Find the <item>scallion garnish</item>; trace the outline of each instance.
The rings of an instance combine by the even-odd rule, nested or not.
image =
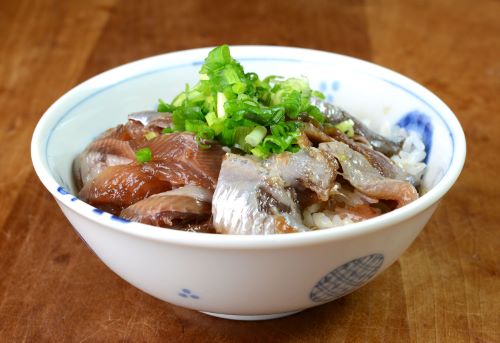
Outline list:
[[[145,147],[136,151],[136,158],[137,162],[142,164],[147,162],[151,161],[152,157],[152,152],[150,148],[149,147]]]
[[[335,125],[336,128],[341,131],[349,137],[351,137],[351,139],[354,135],[354,122],[352,119],[348,119],[346,120],[341,122]]]
[[[144,134],[144,135],[147,140],[151,140],[158,136],[159,135],[155,132],[151,131]]]
[[[261,126],[256,126],[245,138],[245,142],[250,145],[254,147],[256,146],[263,140],[267,133],[267,129],[265,127]]]
[[[323,94],[310,88],[308,81],[303,78],[293,78],[285,79],[275,76],[269,76],[261,80],[256,73],[246,73],[240,63],[233,59],[227,45],[222,45],[210,51],[199,72],[199,82],[193,87],[186,86],[183,92],[176,96],[170,105],[160,100],[157,110],[171,112],[173,124],[171,129],[162,133],[185,131],[193,132],[200,146],[209,147],[208,141],[215,140],[228,147],[234,147],[261,158],[286,151],[295,152],[299,150],[297,139],[300,133],[297,121],[299,117],[308,116],[320,123],[324,123],[324,116],[317,107],[311,104],[311,97],[325,98]]]

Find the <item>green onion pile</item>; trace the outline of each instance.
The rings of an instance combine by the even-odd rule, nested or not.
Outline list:
[[[231,57],[228,45],[222,45],[210,51],[199,73],[199,82],[192,88],[188,86],[169,104],[159,99],[158,111],[172,113],[172,127],[164,129],[163,133],[181,132],[186,131],[194,133],[201,148],[210,148],[210,141],[216,140],[225,146],[238,149],[261,158],[286,151],[297,152],[299,148],[297,141],[300,135],[300,124],[299,117],[307,117],[321,124],[326,120],[318,108],[309,102],[312,96],[324,99],[324,94],[311,90],[307,80],[300,78],[283,79],[276,76],[270,76],[261,80],[256,73],[245,73],[242,66]]]

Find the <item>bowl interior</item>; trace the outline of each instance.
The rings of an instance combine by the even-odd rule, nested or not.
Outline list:
[[[414,82],[398,74],[366,62],[335,54],[292,48],[264,47],[233,47],[232,55],[241,62],[247,72],[257,72],[259,76],[276,75],[291,77],[306,76],[314,89],[322,90],[329,101],[342,107],[359,118],[370,122],[375,128],[385,123],[402,126],[419,134],[426,145],[428,167],[423,178],[423,189],[431,189],[443,178],[451,164],[454,151],[454,137],[447,117],[452,112],[431,93]],[[128,114],[135,111],[155,109],[159,98],[169,101],[187,84],[194,85],[197,80],[199,68],[209,49],[197,49],[159,56],[143,60],[117,68],[93,78],[72,90],[54,104],[45,123],[38,146],[43,161],[56,181],[71,193],[75,192],[71,169],[73,159],[90,142],[103,131],[126,121]],[[443,108],[449,113],[443,115]]]

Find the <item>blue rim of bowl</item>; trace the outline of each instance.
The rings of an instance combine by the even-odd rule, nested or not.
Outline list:
[[[44,114],[37,125],[32,139],[32,158],[35,169],[44,186],[62,203],[84,217],[99,224],[126,232],[146,239],[174,241],[179,244],[213,246],[228,248],[260,247],[280,245],[285,246],[310,243],[316,243],[324,238],[330,239],[346,238],[402,222],[435,204],[453,185],[461,171],[465,158],[465,139],[462,128],[451,110],[435,95],[427,89],[414,81],[396,72],[372,63],[348,56],[322,51],[302,48],[275,46],[232,46],[232,50],[245,49],[284,49],[304,53],[326,54],[374,68],[377,73],[353,70],[350,71],[373,77],[405,92],[417,99],[437,115],[446,127],[450,135],[452,146],[452,158],[442,179],[428,192],[414,202],[383,216],[345,226],[308,232],[284,235],[256,236],[219,235],[188,232],[154,227],[140,223],[130,222],[114,215],[108,214],[109,221],[103,222],[103,212],[77,199],[58,184],[50,171],[37,165],[41,159],[36,155],[38,138],[43,120],[47,118],[48,114],[56,110],[60,101],[87,84],[104,75],[135,64],[145,63],[149,60],[161,58],[168,55],[199,52],[203,57],[212,47],[179,51],[151,57],[129,63],[99,74],[75,87],[58,99]],[[199,59],[192,62],[158,68],[123,78],[117,81],[102,87],[81,99],[62,114],[52,126],[45,141],[43,153],[45,164],[48,168],[47,150],[53,131],[74,109],[101,93],[126,82],[153,74],[183,67],[198,66],[204,63]],[[446,111],[450,123],[445,120],[442,113],[421,96],[396,82],[376,75],[378,73],[388,73],[418,89],[420,93],[424,93]],[[264,61],[302,63],[326,65],[336,65],[323,62],[318,63],[311,60],[294,58],[244,57],[237,57],[239,61],[247,62]],[[463,153],[459,156],[455,155],[457,142]],[[43,178],[43,171],[50,176],[50,181]],[[451,129],[450,124],[454,126],[455,132]],[[220,240],[219,244],[214,244]]]

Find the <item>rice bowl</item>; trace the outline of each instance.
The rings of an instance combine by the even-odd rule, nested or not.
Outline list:
[[[71,173],[71,163],[79,150],[107,128],[119,124],[127,113],[154,107],[154,99],[173,97],[182,84],[195,82],[201,59],[209,49],[188,50],[150,58],[119,67],[96,77],[73,89],[56,102],[45,114],[36,128],[32,143],[32,157],[36,172],[77,231],[103,262],[131,284],[158,298],[180,306],[242,319],[264,319],[280,316],[336,299],[362,286],[395,261],[411,243],[431,216],[441,198],[453,184],[461,171],[465,156],[465,141],[461,127],[450,109],[429,91],[403,76],[366,62],[330,53],[294,48],[242,46],[233,48],[234,54],[247,68],[263,74],[307,75],[312,86],[321,90],[336,103],[365,120],[374,120],[374,113],[381,114],[392,128],[399,122],[409,131],[412,126],[428,133],[422,140],[425,147],[427,168],[421,181],[427,192],[415,201],[390,213],[367,221],[329,229],[286,235],[264,236],[227,236],[190,233],[152,227],[138,223],[125,222],[114,216],[101,212],[77,199]],[[399,156],[403,162],[418,173],[419,156]],[[422,156],[422,145],[413,140],[406,152],[410,155],[415,151]],[[341,275],[358,273],[351,286],[341,283]]]

